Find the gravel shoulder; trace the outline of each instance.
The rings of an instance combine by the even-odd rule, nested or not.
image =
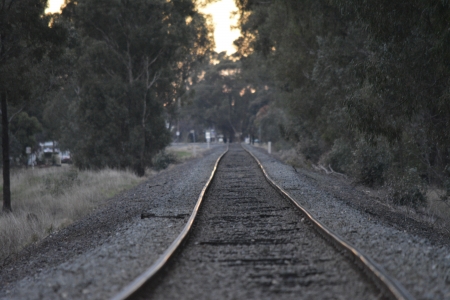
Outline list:
[[[104,299],[113,295],[150,265],[160,255],[179,233],[192,209],[203,186],[207,180],[217,158],[225,149],[224,145],[205,153],[203,157],[194,159],[161,173],[142,184],[107,201],[106,205],[85,218],[27,248],[14,258],[4,262],[0,270],[0,299]],[[285,165],[261,149],[245,146],[258,157],[271,177],[321,221],[371,257],[400,282],[418,299],[450,299],[450,255],[449,236],[434,230],[425,224],[388,210],[383,210],[381,204],[344,181],[305,170],[295,171],[291,166]],[[141,213],[147,213],[153,217],[141,219]]]
[[[255,161],[238,144],[231,144],[230,149],[221,162],[216,175],[202,205],[193,230],[183,248],[158,278],[132,299],[378,299],[383,299],[382,295],[368,279],[342,253],[338,251],[317,234],[309,223],[301,221],[302,215],[268,184]]]
[[[282,163],[262,149],[244,145],[246,149],[250,150],[261,162],[270,176],[292,196],[298,203],[306,208],[318,219],[359,249],[368,255],[384,268],[389,274],[401,282],[410,293],[418,299],[450,299],[450,248],[448,235],[434,230],[426,224],[382,208],[382,204],[375,201],[346,182],[304,170],[296,170],[292,167]]]
[[[106,204],[88,216],[60,231],[47,237],[41,242],[25,249],[15,257],[3,263],[0,273],[0,299],[106,299],[112,296],[151,265],[176,237],[184,226],[204,185],[208,179],[218,157],[227,149],[222,145],[205,152],[203,156],[166,170],[136,187],[108,200]],[[140,219],[142,212],[149,217]]]

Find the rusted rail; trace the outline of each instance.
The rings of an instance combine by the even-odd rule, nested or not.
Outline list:
[[[301,212],[310,222],[318,233],[326,240],[339,249],[344,251],[368,276],[388,298],[409,300],[414,299],[404,287],[397,281],[386,273],[382,268],[366,255],[327,227],[313,216],[308,210],[297,203],[282,187],[272,180],[263,166],[256,156],[247,149],[243,147],[256,161],[268,183],[279,193],[301,211]],[[118,294],[111,299],[118,300],[128,299],[137,293],[141,287],[152,279],[164,266],[174,254],[191,231],[193,224],[206,193],[210,186],[216,172],[219,163],[228,150],[228,148],[217,160],[209,179],[202,190],[192,213],[187,223],[180,234],[164,253],[158,259],[154,264],[127,286]]]
[[[345,251],[357,264],[375,283],[381,291],[382,291],[390,298],[401,300],[411,300],[415,298],[395,279],[388,275],[386,271],[360,250],[355,247],[343,238],[334,232],[316,218],[305,208],[297,202],[279,185],[271,178],[257,157],[247,149],[243,147],[245,151],[251,155],[256,161],[269,184],[273,186],[284,198],[288,200],[306,216],[317,231],[328,241],[338,248]]]
[[[202,189],[192,213],[182,231],[178,236],[154,264],[150,266],[147,270],[126,286],[116,295],[111,300],[121,300],[130,298],[134,294],[147,282],[152,278],[160,271],[173,255],[188,235],[192,228],[192,226],[202,203],[205,195],[210,186],[216,172],[219,162],[228,151],[228,147],[227,150],[220,155],[216,162],[212,172],[207,182]]]

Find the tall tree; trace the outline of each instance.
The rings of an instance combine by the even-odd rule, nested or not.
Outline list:
[[[214,127],[218,129],[228,140],[232,141],[237,133],[242,132],[243,113],[245,114],[247,106],[247,102],[239,96],[239,91],[244,88],[243,83],[237,80],[240,70],[240,63],[231,61],[222,54],[218,58],[219,63],[215,65],[211,64],[205,65],[204,74],[202,80],[192,87],[195,89],[195,95],[191,112],[194,118],[200,123],[210,128]]]
[[[53,17],[44,15],[47,0],[5,0],[0,3],[0,92],[2,127],[3,180],[3,211],[11,211],[10,174],[10,153],[9,124],[12,118],[26,107],[36,93],[46,76],[37,66],[46,60],[55,57],[60,52],[60,48],[65,38],[65,30],[55,22],[51,22]],[[9,110],[13,112],[9,115]]]
[[[344,0],[280,0],[270,1],[236,0],[241,13],[241,38],[236,42],[245,68],[258,60],[278,87],[277,92],[279,98],[285,99],[283,108],[290,117],[289,125],[284,128],[285,137],[296,140],[304,156],[314,161],[318,161],[339,148],[343,152],[357,154],[374,153],[378,142],[388,141],[387,147],[393,158],[391,171],[403,173],[411,169],[417,169],[421,176],[434,183],[447,181],[450,174],[450,140],[448,128],[450,124],[449,88],[450,68],[449,32],[450,6],[449,1],[433,0],[415,0],[406,2],[399,0],[366,1]],[[369,159],[355,159],[352,164],[359,165],[377,161],[369,155]]]
[[[63,13],[73,21],[80,34],[82,42],[80,54],[77,64],[77,77],[74,83],[77,118],[76,139],[71,146],[75,156],[75,164],[82,168],[99,168],[107,166],[122,168],[130,167],[140,176],[144,175],[146,167],[151,164],[151,157],[170,142],[170,137],[165,125],[163,107],[175,101],[179,85],[184,83],[179,78],[182,72],[193,61],[189,57],[198,57],[197,53],[209,46],[208,32],[204,30],[205,24],[203,17],[196,12],[193,1],[177,0],[173,1],[155,0],[118,1],[108,0],[84,1],[70,2]]]

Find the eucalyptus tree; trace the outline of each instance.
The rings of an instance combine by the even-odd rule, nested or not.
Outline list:
[[[277,107],[285,111],[281,115],[287,119],[280,122],[283,137],[299,144],[304,155],[315,162],[332,146],[335,140],[350,133],[346,128],[345,112],[342,108],[347,90],[356,85],[352,67],[361,61],[361,55],[364,51],[364,39],[357,27],[345,23],[336,7],[330,6],[327,0],[315,0],[294,1],[288,0],[262,1],[238,0],[237,3],[241,13],[240,25],[242,32],[241,38],[236,41],[244,67],[267,78],[263,79],[273,88],[273,108]]]
[[[361,88],[350,96],[347,103],[355,127],[368,136],[382,135],[397,143],[402,151],[399,156],[402,167],[411,167],[406,164],[404,158],[419,162],[417,166],[428,179],[441,181],[450,174],[448,167],[450,163],[450,134],[448,129],[450,125],[450,50],[448,46],[450,41],[450,2],[437,0],[417,1],[376,1],[363,4],[359,1],[347,0],[343,1],[335,0],[334,2],[346,18],[365,25],[366,31],[372,38],[369,57],[361,66],[363,72]]]
[[[229,140],[233,140],[236,134],[241,133],[243,128],[245,118],[244,117],[248,104],[242,92],[245,88],[245,83],[239,80],[240,67],[240,63],[232,61],[223,53],[219,54],[215,53],[190,78],[192,93],[192,102],[184,109],[184,115],[194,120],[196,124],[205,128],[215,128]]]
[[[0,3],[0,92],[2,127],[3,180],[3,211],[11,211],[10,174],[10,132],[9,125],[12,119],[17,115],[24,117],[20,113],[37,98],[48,85],[48,77],[45,71],[46,63],[57,56],[65,39],[65,30],[49,15],[44,14],[47,1],[39,0],[5,0]]]
[[[261,70],[265,69],[277,86],[278,97],[286,100],[282,108],[290,115],[290,124],[284,128],[285,137],[295,139],[301,147],[303,154],[315,161],[339,148],[348,153],[345,157],[366,153],[376,153],[377,144],[385,144],[392,159],[390,164],[392,172],[404,173],[412,169],[430,182],[446,182],[450,174],[450,138],[448,129],[450,124],[449,93],[450,63],[449,32],[450,2],[441,0],[411,1],[392,0],[372,1],[340,0],[278,0],[270,1],[236,0],[241,13],[241,37],[237,42],[244,66],[252,65]],[[376,161],[374,156],[366,160],[353,160],[354,165]],[[259,61],[259,65],[246,62]]]
[[[146,166],[151,165],[151,157],[170,142],[170,135],[165,126],[164,107],[173,104],[182,89],[184,73],[194,61],[206,51],[210,44],[209,35],[204,18],[197,12],[193,1],[179,0],[170,1],[160,0],[82,0],[68,3],[63,13],[72,22],[79,33],[81,42],[76,74],[72,89],[76,91],[74,97],[76,116],[76,126],[71,147],[75,156],[75,163],[81,168],[100,168],[108,166],[122,168],[130,167],[140,176],[144,175]]]

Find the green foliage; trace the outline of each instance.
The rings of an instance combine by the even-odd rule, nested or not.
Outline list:
[[[270,141],[274,144],[278,142],[282,139],[280,132],[280,127],[285,126],[284,122],[286,118],[284,111],[277,108],[273,105],[266,105],[261,107],[255,117],[253,125],[257,133],[256,135],[261,142],[266,142]]]
[[[283,137],[298,144],[305,157],[313,162],[322,160],[325,153],[327,162],[336,170],[347,173],[353,173],[362,183],[370,185],[381,185],[385,181],[386,171],[392,167],[400,176],[410,168],[417,168],[419,174],[431,183],[443,184],[448,177],[445,166],[450,165],[450,80],[450,48],[446,46],[450,40],[448,25],[450,17],[450,5],[448,1],[432,0],[415,0],[406,2],[400,0],[366,1],[344,0],[284,0],[264,2],[249,0],[236,0],[241,13],[240,26],[243,34],[237,42],[245,72],[261,73],[276,85],[272,96],[281,100],[271,102],[274,106],[282,109],[286,116],[282,132]],[[380,139],[386,140],[389,145],[375,146]],[[361,137],[368,142],[360,143]]]
[[[146,167],[150,166],[152,157],[170,143],[170,135],[164,122],[176,113],[174,102],[183,93],[185,80],[195,60],[203,56],[210,45],[209,34],[204,17],[196,12],[194,2],[189,0],[163,1],[144,0],[128,1],[100,0],[92,1],[85,0],[68,3],[63,13],[68,22],[72,22],[76,30],[73,39],[72,48],[69,52],[74,58],[75,70],[66,85],[65,92],[55,96],[53,102],[48,105],[45,115],[48,123],[52,123],[54,118],[51,112],[60,111],[63,106],[68,107],[69,111],[63,115],[63,119],[55,122],[61,124],[62,130],[53,130],[62,137],[62,145],[72,151],[75,165],[82,169],[98,169],[107,167],[123,169],[131,168],[140,176],[144,175]]]
[[[352,168],[353,162],[353,151],[352,146],[348,142],[343,139],[336,139],[330,152],[327,157],[327,162],[335,171],[343,173],[350,173]]]
[[[32,110],[30,104],[37,101],[52,85],[49,81],[50,73],[46,71],[50,62],[58,56],[66,39],[66,32],[53,17],[44,13],[47,2],[46,0],[25,0],[19,1],[7,0],[2,2],[0,10],[0,90],[2,137],[3,175],[3,211],[11,211],[10,174],[10,164],[9,159],[10,155],[9,124],[14,116],[23,111]],[[15,140],[22,139],[23,135]]]
[[[10,0],[3,2],[0,12],[0,34],[2,38],[0,49],[0,93],[2,101],[8,101],[8,109],[10,118],[22,111],[28,112],[33,111],[33,106],[38,107],[42,99],[42,95],[47,92],[53,87],[49,70],[52,61],[61,54],[66,38],[66,29],[58,23],[58,16],[43,15],[47,1],[35,0],[14,1]]]
[[[391,156],[388,147],[384,143],[380,141],[375,145],[368,143],[364,140],[362,140],[356,145],[356,149],[354,152],[355,168],[354,170],[357,180],[361,183],[370,187],[383,185],[385,181],[387,172],[391,164]]]
[[[416,169],[412,168],[402,173],[404,174],[400,176],[396,175],[391,177],[388,184],[389,190],[389,196],[391,200],[395,205],[412,207],[416,209],[421,206],[426,206],[427,203],[425,195],[426,193],[425,188],[421,179]]]
[[[197,72],[192,74],[190,80],[192,84],[189,88],[194,90],[194,93],[190,96],[191,104],[183,108],[182,115],[193,120],[195,124],[208,128],[214,128],[229,140],[233,141],[235,135],[240,133],[247,134],[249,115],[249,102],[252,98],[251,87],[241,80],[240,76],[241,66],[241,62],[235,62],[225,55],[225,52],[220,54],[213,54],[210,60],[205,62],[198,68]],[[212,64],[211,60],[219,63]]]
[[[10,129],[12,140],[12,148],[11,154],[13,157],[17,157],[26,155],[26,147],[30,147],[35,148],[37,142],[36,139],[36,134],[42,132],[43,129],[41,124],[35,116],[31,117],[25,112],[21,112],[12,120],[10,125]]]
[[[302,153],[306,160],[316,163],[318,162],[323,152],[320,146],[315,139],[302,139],[302,140],[299,144],[300,144],[300,152]]]
[[[153,163],[153,168],[158,171],[164,169],[165,169],[171,164],[175,164],[177,161],[176,155],[172,153],[164,151],[161,151],[153,157],[152,161]]]

